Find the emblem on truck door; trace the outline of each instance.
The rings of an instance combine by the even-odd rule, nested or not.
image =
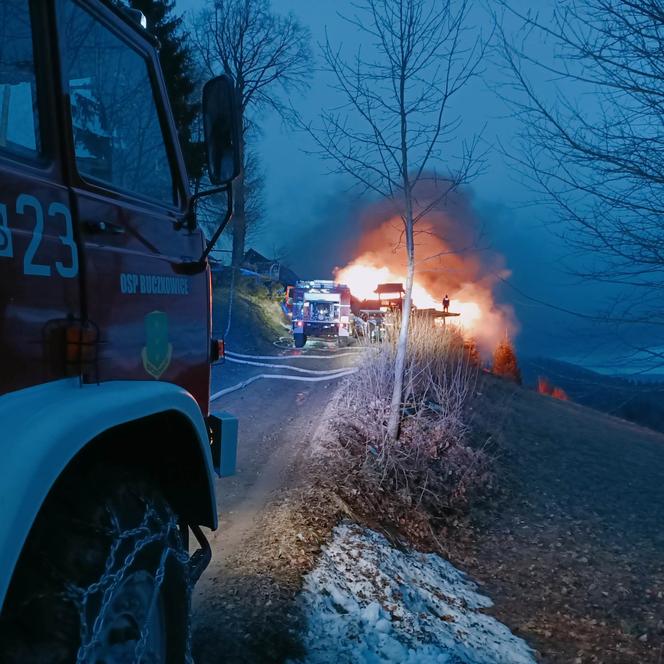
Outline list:
[[[172,345],[168,340],[168,317],[164,312],[158,311],[153,311],[145,316],[146,345],[144,347],[141,354],[144,368],[146,372],[158,380],[170,365],[172,356]]]

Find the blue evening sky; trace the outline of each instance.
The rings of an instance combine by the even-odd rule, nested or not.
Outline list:
[[[471,184],[475,210],[485,225],[491,246],[503,254],[512,273],[511,283],[526,294],[548,303],[587,312],[609,295],[604,287],[576,283],[563,264],[570,261],[569,250],[550,230],[547,209],[537,204],[535,195],[497,148],[490,151],[486,171]],[[252,243],[267,255],[302,237],[312,237],[311,230],[321,224],[338,224],[339,234],[344,232],[345,217],[346,183],[328,172],[328,165],[317,156],[306,152],[312,147],[307,137],[287,127],[274,114],[261,118],[262,135],[257,140],[256,146],[266,173],[266,225],[260,237]],[[521,351],[533,355],[546,355],[594,366],[601,365],[612,339],[602,330],[588,330],[585,322],[535,302],[505,286],[500,296],[515,307],[521,326],[517,343]],[[505,74],[493,58],[489,58],[482,79],[473,80],[456,102],[464,118],[463,132],[470,135],[486,126],[483,134],[488,144],[514,145],[519,125],[497,93],[504,88]],[[332,43],[341,43],[349,54],[361,43],[359,33],[337,15],[351,8],[351,0],[272,0],[273,10],[281,13],[292,12],[311,30],[316,60],[320,62],[317,44],[324,40],[326,29]],[[322,108],[334,107],[338,99],[329,87],[329,75],[318,70],[314,74],[310,91],[291,101],[304,117],[314,120]],[[551,0],[514,0],[513,6],[520,11],[538,11],[543,16],[551,13]],[[478,3],[472,14],[472,23],[484,33],[490,32],[492,23],[484,4]],[[529,54],[544,59],[552,57],[551,45],[531,40],[528,44]],[[177,0],[178,10],[189,13],[201,8],[206,0]],[[514,33],[520,25],[513,19],[507,19],[506,31]],[[290,259],[295,269],[307,264],[291,254]],[[538,81],[545,91],[550,82]],[[312,277],[326,277],[322,274],[306,274]]]

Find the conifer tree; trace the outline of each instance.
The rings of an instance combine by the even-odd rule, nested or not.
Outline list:
[[[492,372],[496,375],[508,378],[519,384],[522,382],[521,375],[513,345],[509,338],[506,334],[504,338],[498,345],[494,354]]]
[[[187,34],[183,27],[183,18],[175,13],[176,0],[127,0],[126,4],[133,8],[141,11],[147,18],[147,30],[159,40],[159,57],[189,177],[193,180],[199,178],[203,172],[204,152],[201,143],[195,140],[192,129],[199,112],[199,103],[193,99],[198,86],[195,66]]]

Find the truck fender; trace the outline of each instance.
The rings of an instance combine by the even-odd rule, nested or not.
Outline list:
[[[187,421],[197,441],[208,484],[202,489],[208,493],[204,511],[197,523],[213,528],[218,525],[209,435],[204,419],[194,398],[181,387],[166,382],[128,381],[113,381],[95,385],[81,385],[78,377],[50,382],[10,393],[0,397],[0,421],[2,425],[0,436],[0,608],[3,602],[24,543],[47,495],[69,463],[92,441],[114,428],[164,413],[173,413]]]

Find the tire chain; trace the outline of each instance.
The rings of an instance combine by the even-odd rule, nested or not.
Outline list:
[[[146,510],[140,525],[132,529],[121,531],[117,517],[111,509],[107,508],[113,524],[111,535],[115,537],[105,564],[105,569],[100,579],[86,588],[71,585],[67,590],[66,596],[77,608],[80,620],[80,646],[77,653],[76,664],[86,664],[95,647],[100,644],[100,637],[106,614],[114,598],[117,589],[139,553],[148,546],[156,542],[163,541],[165,547],[154,575],[155,583],[148,612],[134,651],[134,664],[140,664],[143,660],[149,634],[149,619],[155,607],[159,593],[165,577],[167,563],[170,557],[183,566],[187,593],[188,611],[184,664],[194,664],[191,653],[192,635],[191,604],[191,593],[193,584],[189,570],[189,556],[187,552],[173,548],[169,543],[172,534],[178,532],[178,519],[171,511],[166,522],[152,506],[146,504]],[[87,610],[90,599],[99,593],[103,593],[101,606],[92,626],[92,632],[87,618]],[[114,571],[118,550],[126,541],[140,536],[135,543],[132,550],[126,555],[119,569]],[[150,527],[151,523],[161,528],[157,533]]]

